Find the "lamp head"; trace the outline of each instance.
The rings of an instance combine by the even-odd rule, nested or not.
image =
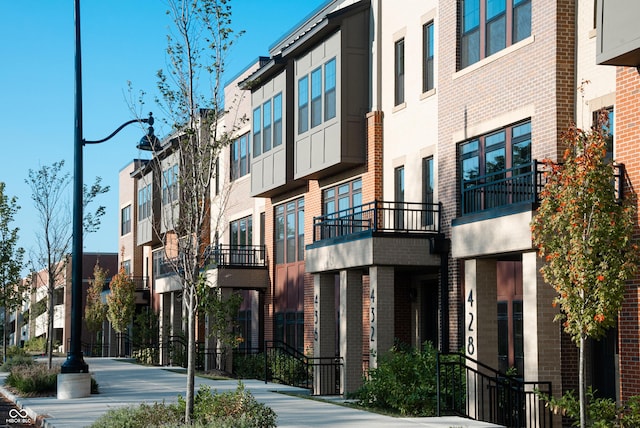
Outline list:
[[[160,147],[160,141],[154,134],[154,129],[152,125],[154,124],[154,119],[151,112],[148,119],[143,119],[143,122],[149,124],[148,133],[142,137],[137,147],[140,150],[148,151],[152,151]]]

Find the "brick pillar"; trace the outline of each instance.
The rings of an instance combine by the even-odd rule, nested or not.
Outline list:
[[[341,393],[344,394],[357,390],[362,384],[362,340],[361,336],[362,328],[362,275],[360,271],[350,271],[342,270],[340,276],[340,355],[343,359],[343,369],[341,373]]]
[[[336,331],[335,306],[335,278],[334,274],[314,274],[313,321],[313,356],[316,358],[323,358],[323,362],[336,355],[335,337]],[[332,367],[316,366],[314,370],[314,394],[319,395],[323,395],[334,394],[336,381],[335,374],[335,370],[331,370]]]
[[[395,305],[394,294],[394,267],[371,266],[369,270],[370,292],[369,291],[370,305],[369,311],[370,329],[369,345],[370,353],[370,368],[377,368],[377,358],[390,350],[394,343],[395,333],[395,316],[394,309]]]

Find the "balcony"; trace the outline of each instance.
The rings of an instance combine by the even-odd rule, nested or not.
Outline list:
[[[463,216],[488,210],[521,203],[538,203],[538,196],[544,185],[544,172],[543,165],[534,160],[531,164],[492,173],[469,180],[463,180],[461,184],[461,212]]]
[[[544,164],[535,160],[530,164],[477,177],[472,180],[462,180],[460,190],[460,216],[452,220],[452,257],[457,258],[468,258],[491,254],[525,251],[531,249],[530,223],[540,200],[540,193],[546,183]],[[624,198],[624,165],[615,164],[612,180],[612,187],[618,199]]]
[[[205,252],[205,265],[209,266],[214,265],[218,267],[228,267],[232,266],[241,267],[262,268],[266,268],[266,251],[264,245],[223,245],[220,244],[208,246]]]
[[[305,265],[307,272],[320,272],[377,265],[416,266],[438,266],[440,262],[437,244],[441,242],[440,225],[441,204],[435,203],[427,203],[374,201],[365,204],[314,218],[314,242],[306,247],[305,256]]]

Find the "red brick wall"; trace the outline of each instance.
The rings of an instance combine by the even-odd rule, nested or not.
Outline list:
[[[638,157],[638,140],[640,136],[640,74],[635,68],[623,67],[618,67],[617,71],[616,86],[615,123],[615,155],[617,161],[624,164],[631,184],[630,188],[636,189],[640,188],[640,157]],[[640,274],[628,283],[619,320],[620,390],[621,399],[625,400],[634,395],[640,395]],[[636,227],[634,239],[640,239],[640,229]]]

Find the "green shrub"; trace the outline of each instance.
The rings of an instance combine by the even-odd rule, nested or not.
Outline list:
[[[27,355],[15,355],[15,356],[8,358],[7,361],[0,366],[0,371],[5,372],[10,372],[14,366],[23,365],[31,365],[35,363],[32,357]]]
[[[147,404],[143,403],[136,406],[131,406],[115,409],[111,409],[95,421],[91,426],[94,428],[114,428],[131,427],[129,428],[156,426],[180,426],[182,423],[183,415],[177,411],[177,406],[154,403],[155,404]]]
[[[640,426],[640,396],[633,396],[622,406],[618,406],[615,401],[607,398],[596,398],[591,387],[588,387],[586,394],[586,400],[587,404],[586,411],[586,426],[590,428],[627,428]],[[580,408],[579,401],[574,392],[572,390],[565,393],[561,398],[557,399],[541,393],[538,393],[548,404],[555,413],[561,413],[573,420],[573,426],[580,426]]]
[[[246,379],[264,379],[264,354],[260,353],[261,354],[245,354],[247,355],[239,354],[233,356],[233,373],[237,378]]]
[[[36,363],[29,365],[14,365],[6,379],[6,384],[17,389],[20,394],[35,394],[50,393],[55,394],[57,389],[57,375],[60,369],[59,367],[55,367],[50,370],[45,364]]]
[[[351,395],[357,399],[359,405],[411,416],[435,416],[437,409],[437,385],[436,370],[437,350],[427,341],[422,350],[396,344],[388,353],[379,358],[377,368],[369,370],[369,378],[364,380],[363,386]]]
[[[133,352],[132,356],[136,361],[138,363],[148,365],[154,365],[159,364],[159,350],[156,348],[143,348]]]
[[[15,346],[11,346],[7,347],[7,359],[10,359],[16,357],[24,357],[29,356],[29,355],[25,349]]]
[[[44,353],[46,350],[46,338],[43,336],[39,337],[34,337],[26,341],[24,345],[24,349],[29,352],[36,353]]]
[[[246,390],[243,383],[239,382],[235,391],[230,391],[218,394],[214,392],[206,385],[202,385],[194,398],[194,420],[205,425],[222,422],[227,423],[233,423],[233,427],[254,428],[268,428],[276,426],[276,415],[272,409],[261,403],[257,402],[251,392]],[[186,404],[183,398],[179,396],[178,407],[184,414]]]
[[[237,390],[218,394],[214,392],[207,386],[201,386],[194,398],[194,424],[188,426],[226,428],[271,428],[276,426],[276,416],[273,410],[263,404],[257,402],[251,393],[245,390],[243,383],[239,383]],[[114,428],[118,427],[145,428],[150,426],[177,427],[186,427],[183,416],[186,408],[186,403],[182,397],[178,397],[178,402],[174,404],[142,404],[138,406],[112,409],[102,416],[91,426],[95,428]]]

